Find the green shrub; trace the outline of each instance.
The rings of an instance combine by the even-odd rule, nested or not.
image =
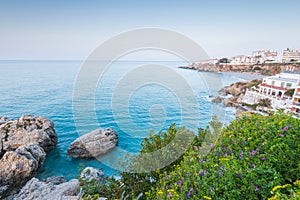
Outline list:
[[[191,149],[184,155],[182,161],[171,173],[165,174],[161,174],[159,182],[151,190],[146,193],[148,199],[210,199],[266,199],[272,197],[272,190],[276,185],[290,184],[299,178],[300,170],[300,163],[299,159],[300,145],[299,120],[293,118],[282,114],[278,114],[273,116],[265,117],[257,115],[245,116],[234,121],[228,127],[224,129],[223,134],[219,141],[207,156],[201,157],[201,152]]]

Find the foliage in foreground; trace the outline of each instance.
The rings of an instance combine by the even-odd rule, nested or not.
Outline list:
[[[269,199],[299,199],[300,195],[300,186],[299,182],[300,168],[300,133],[299,129],[300,125],[300,121],[289,116],[281,114],[265,117],[257,115],[244,116],[232,122],[229,126],[222,130],[222,135],[216,143],[214,136],[221,126],[215,119],[209,124],[215,128],[211,133],[211,128],[200,129],[191,146],[186,153],[170,165],[166,166],[165,168],[147,173],[131,173],[125,172],[121,173],[121,179],[107,178],[106,184],[94,186],[90,185],[83,190],[85,194],[101,196],[111,199],[136,199],[138,196],[141,199]],[[151,134],[150,138],[143,141],[141,154],[159,149],[171,142],[178,130],[174,124],[164,133],[160,133],[156,135]],[[213,149],[206,155],[203,151],[205,146]],[[87,189],[91,187],[95,188],[92,191]],[[183,131],[187,131],[185,128],[179,128]]]

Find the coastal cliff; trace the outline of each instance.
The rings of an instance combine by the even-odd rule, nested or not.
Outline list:
[[[248,72],[261,74],[266,75],[270,75],[275,74],[281,71],[286,70],[286,68],[292,68],[297,71],[298,70],[300,70],[300,65],[297,63],[292,64],[290,63],[265,63],[261,64],[243,65],[238,65],[226,63],[209,64],[209,63],[204,64],[202,63],[193,63],[192,65],[179,67],[179,68],[195,70],[201,71],[214,72]]]

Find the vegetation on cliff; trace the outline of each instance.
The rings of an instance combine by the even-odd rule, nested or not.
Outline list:
[[[258,115],[246,115],[233,121],[229,126],[222,128],[220,138],[214,137],[217,132],[221,129],[221,124],[214,119],[206,129],[199,129],[199,132],[191,146],[186,153],[173,163],[165,168],[148,173],[135,174],[127,173],[121,173],[121,179],[107,178],[105,185],[97,185],[99,188],[96,193],[90,193],[90,198],[94,195],[99,196],[104,196],[110,199],[134,199],[138,197],[141,199],[269,199],[300,199],[300,162],[299,158],[300,148],[300,133],[299,131],[300,121],[290,116],[281,113],[266,117]],[[141,153],[158,149],[170,142],[178,130],[175,125],[172,125],[167,132],[154,135],[144,141]],[[208,145],[213,149],[207,155],[203,154],[203,146]]]

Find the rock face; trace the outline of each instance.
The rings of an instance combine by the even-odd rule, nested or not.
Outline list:
[[[10,121],[5,123],[0,126],[0,134],[2,146],[2,151],[10,151],[15,150],[19,147],[25,145],[37,144],[41,147],[46,151],[50,151],[50,150],[54,149],[57,143],[57,136],[55,132],[54,125],[50,120],[42,117],[38,117],[27,115],[16,120]]]
[[[26,115],[16,120],[8,121],[7,119],[1,118],[1,120],[5,122],[0,125],[0,198],[8,195],[11,191],[24,185],[27,181],[33,177],[41,166],[45,158],[46,154],[45,152],[54,149],[57,143],[57,135],[56,135],[53,123],[49,120],[45,118]]]
[[[6,117],[0,117],[0,125],[4,124],[8,122],[8,118]]]
[[[222,98],[219,96],[218,96],[213,99],[212,100],[213,103],[221,103],[223,99],[224,98]]]
[[[90,181],[94,179],[95,180],[100,183],[103,181],[104,175],[103,171],[90,167],[86,167],[82,172],[81,171],[80,178],[83,179]]]
[[[118,135],[115,130],[108,128],[110,129],[98,129],[91,132],[76,139],[70,146],[68,150],[68,155],[74,158],[93,158],[102,155],[106,153],[117,145],[118,139]]]
[[[51,199],[54,200],[69,199],[69,196],[75,196],[78,194],[78,190],[80,185],[79,181],[77,179],[73,179],[67,182],[57,182],[57,178],[56,181],[52,182],[46,182],[40,181],[36,178],[32,178],[31,180],[26,183],[26,184],[21,190],[15,197],[14,199],[31,200],[47,200]]]
[[[25,186],[21,190],[13,199],[32,200],[62,200],[79,199],[80,195],[79,192],[80,185],[80,181],[76,179],[73,179],[67,182],[64,177],[51,177],[43,181],[39,181],[38,179],[34,178],[27,182]],[[101,183],[104,175],[102,171],[91,167],[86,167],[82,172],[80,176],[83,179],[89,181],[93,179],[97,182]],[[104,199],[106,198],[101,198]]]

